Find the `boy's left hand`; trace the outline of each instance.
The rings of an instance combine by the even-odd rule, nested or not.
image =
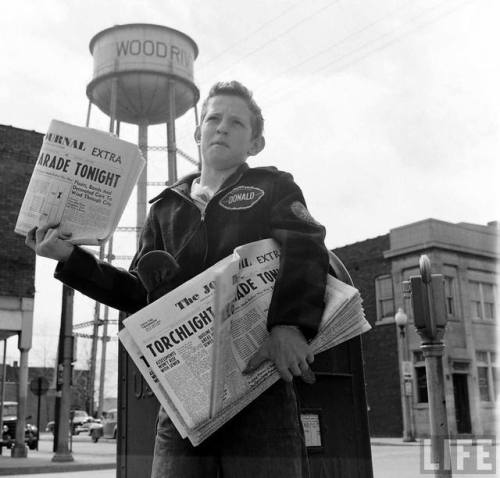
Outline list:
[[[314,360],[314,356],[302,333],[297,327],[291,326],[275,326],[272,329],[268,338],[261,347],[256,354],[249,362],[243,373],[249,373],[258,368],[261,364],[267,360],[271,360],[277,368],[282,379],[288,382],[292,382],[293,376],[301,376],[303,380],[309,383],[314,383],[315,380],[314,375],[309,366]]]

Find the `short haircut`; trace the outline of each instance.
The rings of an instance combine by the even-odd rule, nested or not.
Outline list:
[[[212,86],[207,96],[202,105],[201,112],[201,120],[202,122],[206,114],[209,99],[217,96],[224,95],[235,96],[244,100],[248,107],[251,113],[251,118],[252,138],[254,139],[260,137],[263,133],[264,121],[261,109],[254,100],[252,92],[238,81],[233,80],[231,81],[224,81],[218,82]]]

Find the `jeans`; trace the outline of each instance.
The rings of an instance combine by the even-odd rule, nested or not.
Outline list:
[[[280,477],[295,478],[305,478],[309,477],[305,445],[293,385],[280,380],[216,432],[195,448],[187,439],[182,439],[162,407],[159,413],[151,478],[276,478]]]

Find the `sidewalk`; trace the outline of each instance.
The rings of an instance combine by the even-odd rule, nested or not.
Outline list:
[[[419,446],[421,439],[417,438],[414,442],[404,442],[401,437],[394,438],[390,437],[370,437],[371,447],[378,446],[401,446],[405,447],[412,446]]]
[[[97,443],[93,443],[88,436],[81,435],[73,438],[73,448],[72,455],[75,461],[59,463],[51,461],[54,455],[52,451],[52,434],[42,433],[38,451],[28,450],[28,458],[11,458],[10,450],[4,449],[0,459],[0,476],[6,476],[43,473],[59,473],[80,471],[112,469],[116,468],[116,440],[101,440]],[[403,442],[401,438],[371,438],[371,447],[413,447],[418,446],[419,442]]]
[[[88,435],[84,436],[77,436],[73,437],[72,451],[73,461],[67,462],[52,462],[54,454],[52,450],[52,434],[42,433],[40,439],[39,446],[39,450],[28,450],[28,456],[25,458],[15,458],[11,457],[11,451],[4,448],[3,453],[0,457],[0,476],[6,476],[22,474],[47,473],[60,473],[74,471],[99,470],[116,468],[116,440],[101,440],[97,443],[93,443]]]

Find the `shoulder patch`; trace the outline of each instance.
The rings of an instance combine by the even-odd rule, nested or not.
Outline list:
[[[251,186],[237,186],[221,198],[219,202],[220,206],[228,210],[244,210],[253,207],[265,194],[263,190],[259,188]]]
[[[294,201],[290,206],[291,210],[296,217],[302,220],[307,223],[311,224],[320,225],[312,216],[304,204],[298,201]]]

